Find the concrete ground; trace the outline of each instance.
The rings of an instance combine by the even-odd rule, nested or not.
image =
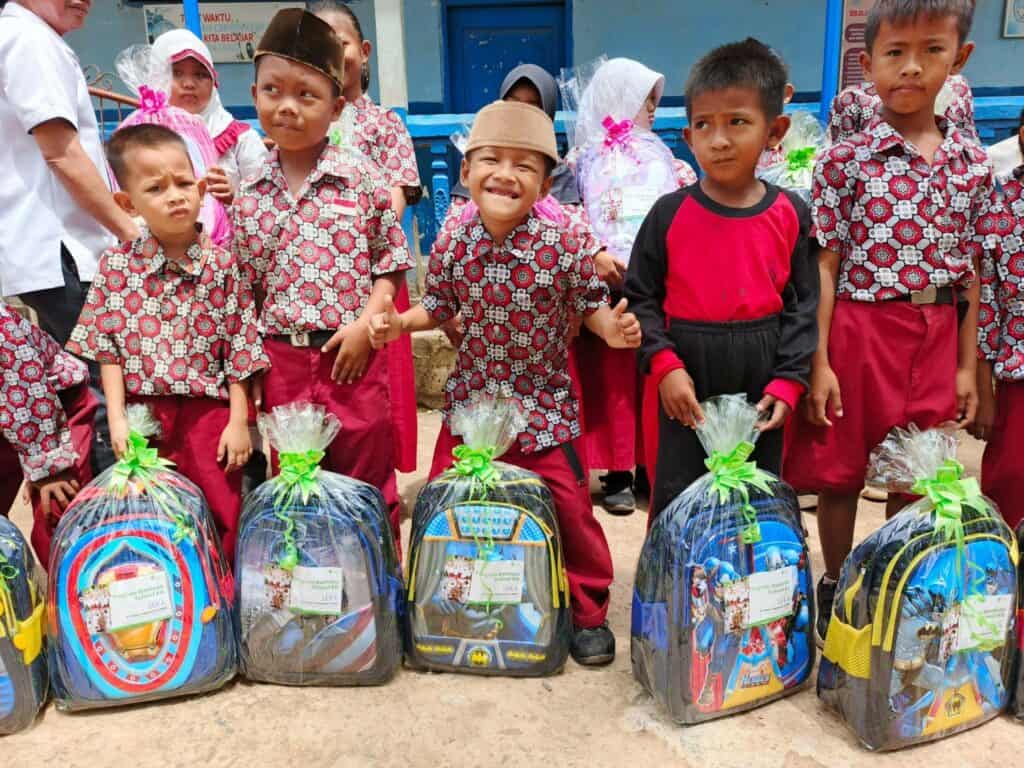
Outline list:
[[[388,686],[365,689],[288,688],[237,681],[208,696],[85,714],[65,715],[48,706],[32,730],[0,740],[0,759],[10,766],[98,766],[115,764],[131,768],[207,765],[219,768],[264,766],[538,766],[583,767],[643,765],[810,768],[814,766],[1005,766],[1015,760],[1024,728],[1007,715],[974,730],[937,743],[892,754],[873,755],[863,750],[842,722],[819,703],[812,686],[788,698],[752,712],[685,729],[668,722],[632,677],[629,659],[629,616],[633,575],[645,528],[645,514],[619,519],[597,511],[611,545],[616,571],[610,620],[619,642],[617,659],[609,668],[586,670],[569,661],[564,674],[547,679],[525,680],[417,673],[403,669]],[[439,424],[438,414],[423,412],[420,419],[420,471],[426,472]],[[866,534],[883,520],[882,505],[862,500],[858,536]],[[978,472],[980,445],[967,441],[962,454],[970,472]],[[822,568],[814,515],[806,515],[816,571]],[[400,482],[409,502],[423,482],[422,475],[407,475]],[[15,509],[13,519],[27,529],[27,510]]]

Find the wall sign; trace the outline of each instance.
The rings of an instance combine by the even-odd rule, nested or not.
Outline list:
[[[248,3],[200,3],[199,7],[204,43],[209,47],[215,63],[234,63],[251,61],[255,52],[255,47],[275,13],[284,8],[305,6],[300,2],[252,2]],[[185,27],[183,6],[179,4],[147,5],[143,6],[147,40],[150,44],[160,35],[170,30]]]
[[[864,80],[863,68],[860,63],[860,54],[865,51],[864,35],[867,17],[877,0],[845,0],[843,9],[842,40],[839,89],[860,85]]]
[[[1003,36],[1009,38],[1020,38],[1024,37],[1024,0],[1006,0],[1005,5]]]

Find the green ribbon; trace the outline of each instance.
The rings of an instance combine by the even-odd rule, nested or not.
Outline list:
[[[787,171],[791,174],[813,171],[815,158],[817,151],[816,147],[811,146],[790,150],[786,156]]]
[[[748,460],[754,449],[754,444],[744,440],[729,452],[714,451],[704,463],[712,475],[711,488],[718,493],[720,504],[727,504],[734,493],[738,493],[742,500],[741,510],[746,525],[741,534],[742,541],[746,544],[752,544],[762,540],[755,508],[750,504],[749,491],[751,487],[770,495],[772,478],[770,474],[757,468],[756,464]]]
[[[499,477],[498,471],[493,464],[496,451],[495,447],[476,448],[463,444],[454,448],[453,456],[456,460],[453,466],[454,471],[461,476],[470,478],[472,483],[471,498],[475,495],[478,485],[484,497],[497,484]]]
[[[963,507],[969,507],[980,513],[985,513],[987,506],[982,496],[978,481],[974,478],[962,478],[964,466],[954,459],[947,459],[932,478],[919,479],[911,489],[912,493],[928,498],[935,507],[935,531],[946,541],[955,541],[958,559],[964,550],[964,530],[962,518]]]
[[[125,452],[112,468],[109,487],[119,495],[125,494],[130,483],[134,481],[140,484],[161,512],[175,523],[175,529],[171,537],[175,543],[182,541],[186,536],[194,535],[191,516],[176,495],[161,488],[153,483],[155,473],[174,466],[174,462],[160,457],[156,448],[150,447],[147,437],[132,429],[129,434]]]
[[[280,472],[275,481],[277,488],[274,499],[274,514],[285,526],[282,535],[285,543],[284,550],[277,563],[284,570],[291,571],[299,564],[299,550],[295,540],[295,521],[287,510],[295,501],[296,497],[301,498],[303,504],[307,504],[311,497],[320,495],[321,490],[319,482],[320,464],[326,453],[321,450],[309,450],[304,452],[284,452],[279,455]]]

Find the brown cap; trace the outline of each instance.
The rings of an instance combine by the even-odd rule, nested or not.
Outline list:
[[[546,156],[557,164],[559,158],[553,122],[543,110],[528,104],[511,101],[496,101],[482,108],[476,115],[466,147],[466,154],[483,146],[511,148],[534,151]]]
[[[254,59],[267,55],[279,56],[315,69],[333,80],[340,88],[344,88],[344,45],[327,22],[300,8],[287,8],[279,11],[273,17],[258,44]]]

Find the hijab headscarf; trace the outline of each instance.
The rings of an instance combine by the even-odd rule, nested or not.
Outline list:
[[[576,144],[581,147],[604,140],[606,131],[603,122],[608,116],[617,123],[626,120],[632,121],[643,108],[648,96],[653,90],[656,104],[660,102],[664,91],[665,77],[634,60],[623,58],[615,58],[607,61],[598,68],[582,93],[578,110],[576,130]]]
[[[541,107],[554,122],[558,101],[558,88],[554,77],[544,69],[534,64],[522,64],[510,71],[503,81],[499,93],[499,99],[504,100],[512,89],[520,82],[524,80],[531,84],[539,93],[541,100]]]
[[[223,107],[218,88],[219,82],[211,54],[207,46],[189,30],[176,28],[159,36],[152,45],[151,74],[155,82],[166,82],[165,88],[168,93],[172,76],[172,65],[186,58],[194,58],[209,71],[214,83],[210,100],[199,116],[205,124],[208,132],[214,140],[232,125],[234,117]]]

